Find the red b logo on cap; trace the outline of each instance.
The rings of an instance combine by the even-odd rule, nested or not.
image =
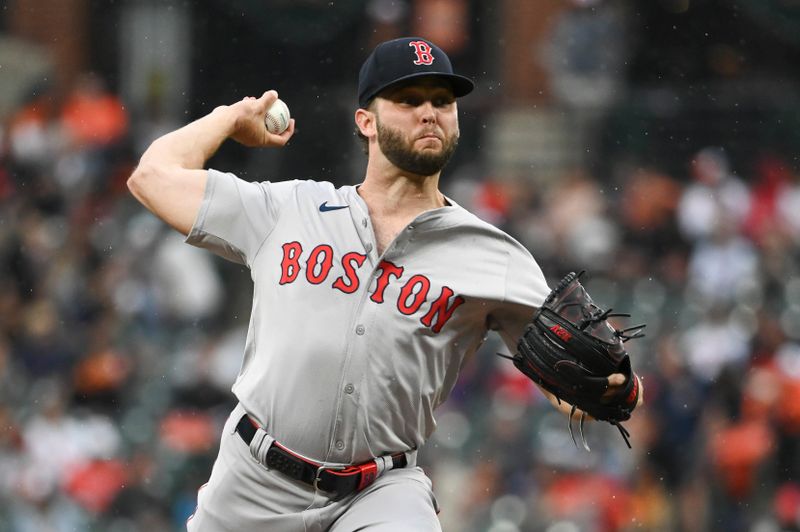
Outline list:
[[[434,59],[430,45],[424,41],[411,41],[408,46],[413,46],[417,59],[414,63],[416,65],[430,65],[433,63]]]

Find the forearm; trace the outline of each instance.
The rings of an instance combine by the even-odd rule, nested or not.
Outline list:
[[[191,228],[203,197],[207,176],[203,169],[206,162],[232,133],[236,118],[229,107],[219,107],[211,113],[155,140],[142,155],[138,166],[129,179],[128,186],[133,195],[145,206],[165,222],[183,234],[187,234]]]
[[[284,146],[294,132],[294,121],[290,120],[290,127],[280,135],[270,134],[264,124],[264,113],[277,97],[275,91],[267,91],[259,98],[248,97],[231,105],[218,107],[211,113],[154,141],[141,157],[139,164],[128,180],[128,186],[131,192],[139,201],[160,218],[182,233],[187,234],[192,227],[203,198],[207,177],[204,166],[228,137],[248,147]]]
[[[142,155],[139,165],[169,168],[196,169],[202,169],[208,159],[212,157],[223,143],[234,131],[236,118],[230,107],[224,106],[216,109],[211,113],[155,140]]]

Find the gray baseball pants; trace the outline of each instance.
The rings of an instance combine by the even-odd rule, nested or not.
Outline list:
[[[187,523],[188,532],[257,531],[302,532],[350,532],[363,530],[372,532],[441,531],[437,515],[438,507],[429,479],[419,467],[411,466],[386,472],[362,491],[336,501],[308,485],[289,478],[279,472],[269,470],[253,457],[248,446],[235,431],[236,424],[244,413],[243,407],[238,404],[227,420],[221,439],[220,449],[208,482],[199,490],[197,510]]]

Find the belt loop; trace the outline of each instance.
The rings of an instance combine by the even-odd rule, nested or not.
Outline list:
[[[268,467],[266,457],[267,459],[267,453],[275,440],[261,428],[258,428],[249,446],[251,454],[256,460],[266,467]]]
[[[412,449],[405,452],[406,460],[406,467],[412,467],[416,466],[417,453],[417,449]]]
[[[375,458],[374,460],[377,466],[376,478],[378,477],[385,471],[391,470],[393,467],[393,461],[390,455],[386,455]]]
[[[229,433],[233,434],[237,432],[238,423],[246,412],[241,404],[242,403],[238,403],[231,413],[230,417],[231,417],[233,422],[231,423],[231,427]]]

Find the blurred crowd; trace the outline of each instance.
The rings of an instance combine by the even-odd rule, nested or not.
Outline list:
[[[194,507],[196,491],[209,472],[219,431],[218,421],[231,406],[230,384],[238,368],[244,338],[212,321],[222,309],[225,280],[209,256],[186,245],[131,198],[125,184],[136,160],[132,150],[131,121],[120,98],[107,90],[97,75],[82,76],[66,99],[59,101],[46,86],[37,88],[4,122],[0,180],[0,420],[0,531],[179,529]]]
[[[512,234],[532,251],[552,285],[568,271],[587,269],[586,286],[599,305],[632,314],[630,325],[645,322],[647,337],[627,344],[644,383],[645,403],[628,423],[633,447],[630,451],[612,426],[589,422],[584,429],[591,453],[573,444],[566,421],[507,360],[495,355],[508,351],[494,335],[465,366],[455,391],[437,414],[438,428],[419,460],[433,480],[444,530],[465,532],[682,530],[759,531],[800,530],[800,176],[796,158],[772,151],[752,153],[746,166],[735,169],[729,147],[697,145],[678,173],[632,157],[615,160],[602,175],[589,164],[573,164],[545,177],[534,172],[496,172],[480,160],[464,160],[445,170],[444,191],[460,204]],[[209,476],[223,422],[235,402],[229,389],[239,369],[249,316],[250,280],[247,271],[191,247],[134,201],[124,185],[142,149],[161,128],[138,120],[98,76],[87,74],[62,98],[39,86],[2,122],[0,138],[0,532],[181,530],[195,506],[196,490]],[[358,176],[346,176],[340,184],[357,182]]]
[[[643,163],[619,162],[608,179],[599,179],[584,168],[574,169],[539,187],[524,178],[483,179],[455,187],[476,212],[514,234],[534,253],[552,284],[567,271],[587,269],[587,289],[600,304],[635,316],[618,324],[647,323],[647,337],[627,344],[635,369],[644,376],[645,404],[627,424],[634,436],[630,451],[609,426],[586,425],[591,454],[572,443],[566,421],[505,361],[491,355],[504,349],[499,343],[491,344],[465,369],[459,387],[442,411],[429,462],[443,496],[452,498],[457,511],[443,513],[442,520],[454,530],[663,530],[776,531],[800,529],[800,293],[799,251],[800,174],[774,152],[755,156],[752,174],[738,176],[723,148],[702,146],[686,163],[686,175],[672,175]]]
[[[643,375],[646,403],[631,419],[632,451],[606,425],[587,423],[588,453],[571,442],[566,422],[499,353],[506,349],[494,336],[465,367],[459,385],[438,415],[439,427],[420,460],[434,480],[446,530],[729,530],[796,530],[800,522],[800,261],[800,182],[797,171],[776,153],[758,154],[748,175],[738,175],[722,147],[700,147],[685,165],[686,175],[671,175],[647,165],[622,160],[604,180],[577,166],[549,180],[477,172],[468,163],[450,170],[444,189],[457,201],[519,238],[535,255],[552,283],[569,270],[587,268],[587,287],[600,304],[629,312],[647,325],[647,338],[628,343],[637,371]],[[234,402],[229,389],[239,368],[245,333],[249,280],[246,273],[189,246],[131,199],[124,184],[137,158],[124,105],[96,76],[85,76],[58,106],[43,87],[10,115],[4,130],[0,186],[0,501],[0,531],[180,530],[209,472],[222,423]]]

